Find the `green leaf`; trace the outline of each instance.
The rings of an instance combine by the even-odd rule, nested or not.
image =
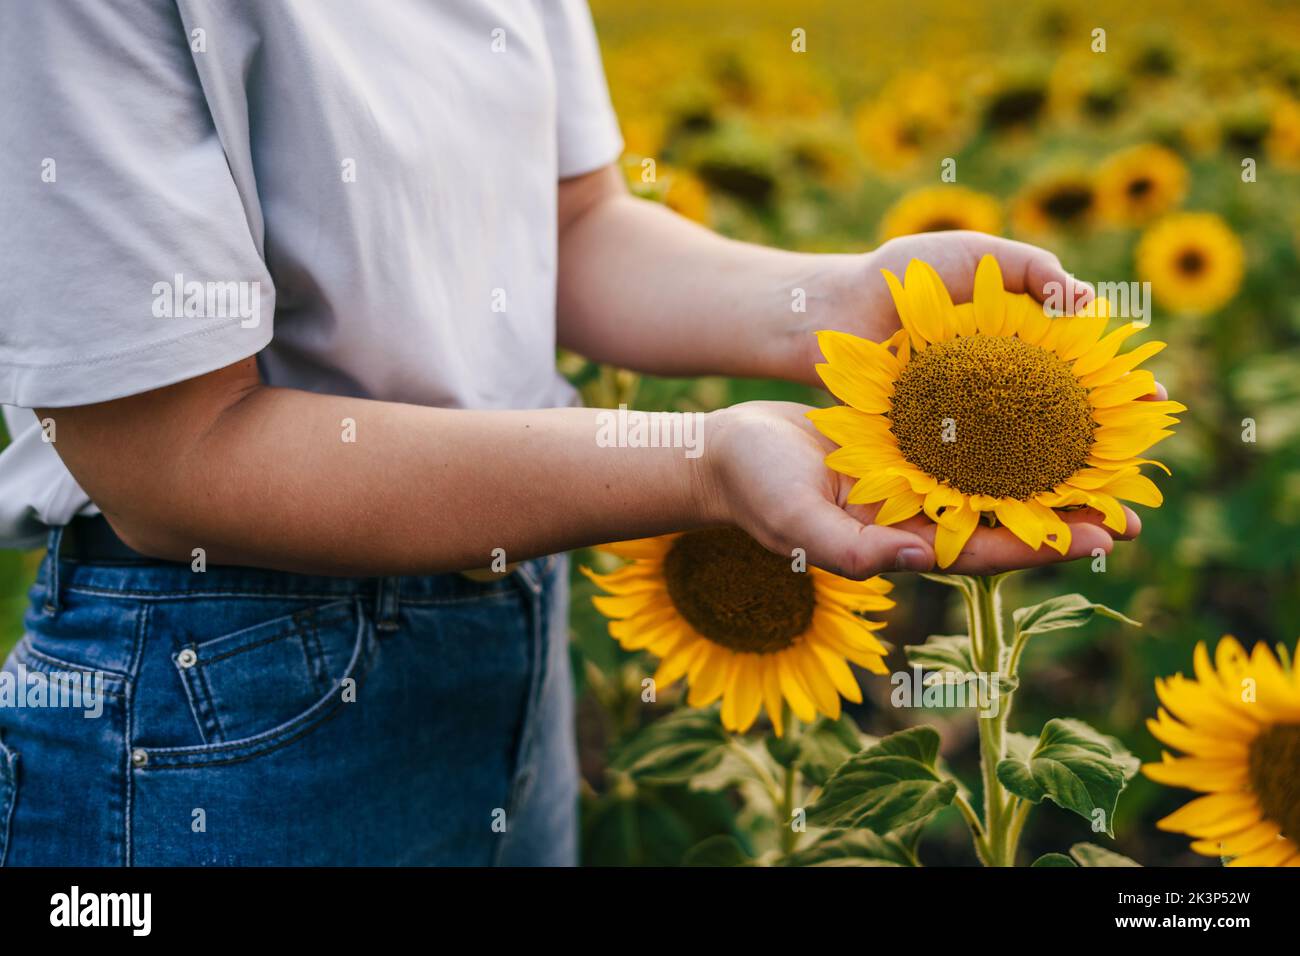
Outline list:
[[[683,858],[683,865],[702,867],[732,867],[753,865],[754,861],[734,836],[721,834],[708,838],[691,848]]]
[[[927,687],[937,680],[947,684],[960,685],[981,680],[981,672],[972,659],[969,637],[965,635],[931,635],[924,644],[907,646],[904,650],[909,664],[931,673],[946,675],[944,677],[931,679],[927,673]],[[1006,694],[1014,691],[1018,686],[1019,680],[999,673],[995,678],[997,695]]]
[[[921,577],[931,581],[953,587],[963,591],[969,593],[971,588],[970,578],[962,575],[951,575],[928,573],[920,573]]]
[[[947,671],[965,674],[976,670],[971,655],[970,640],[967,635],[930,635],[924,644],[905,646],[905,656],[910,665],[932,671]]]
[[[680,786],[663,787],[637,786],[630,794],[613,792],[583,799],[581,844],[584,866],[679,866],[691,848],[711,836],[728,833],[743,843],[745,836],[737,829],[734,807],[726,795],[717,793],[697,793]]]
[[[860,827],[882,834],[928,817],[949,804],[958,790],[955,783],[940,778],[935,766],[940,737],[932,727],[916,727],[888,736],[868,749],[852,756],[835,770],[824,786],[821,796],[808,810],[807,820],[810,825],[839,828]]]
[[[1038,804],[1045,797],[1095,823],[1098,808],[1105,813],[1101,821],[1107,834],[1113,836],[1113,817],[1119,794],[1138,769],[1139,762],[1115,739],[1101,734],[1083,722],[1068,718],[1049,721],[1032,749],[1023,735],[1008,735],[1008,756],[997,765],[997,777],[1009,791],[1022,798]]]
[[[730,737],[719,721],[716,709],[692,709],[683,708],[655,721],[636,734],[620,751],[610,765],[611,769],[627,773],[640,780],[658,783],[683,783],[716,767],[723,760]]]
[[[1095,603],[1077,593],[1052,598],[1039,604],[1015,610],[1012,616],[1017,634],[1034,634],[1063,629],[1080,627],[1092,620],[1094,616],[1103,616],[1141,628],[1140,623],[1107,606]]]
[[[822,786],[836,769],[852,756],[863,749],[864,741],[858,729],[850,717],[843,715],[837,721],[822,716],[804,731],[799,741],[797,764],[804,777],[817,786]]]
[[[738,751],[742,750],[749,755],[750,760],[767,766],[769,772],[775,775],[777,769],[764,749],[761,742],[738,737],[730,740],[720,757],[710,768],[697,770],[689,780],[689,789],[706,791],[739,788],[743,790],[758,779],[751,763]]]
[[[1077,843],[1070,848],[1070,855],[1081,867],[1140,867],[1141,865],[1130,858],[1107,849],[1088,843]]]
[[[1077,865],[1070,857],[1060,853],[1047,853],[1040,857],[1031,864],[1031,867],[1056,867],[1075,868]]]
[[[830,831],[808,847],[793,854],[783,862],[787,866],[916,866],[912,854],[900,840],[893,836],[882,836],[869,830],[856,829]]]

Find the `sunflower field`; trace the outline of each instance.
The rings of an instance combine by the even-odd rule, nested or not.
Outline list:
[[[1297,821],[1300,750],[1285,721],[1300,722],[1300,684],[1287,669],[1300,629],[1300,40],[1300,9],[1286,3],[1021,3],[594,0],[592,6],[627,147],[623,163],[631,189],[730,236],[789,249],[864,252],[897,235],[970,228],[1048,247],[1080,279],[1142,291],[1125,307],[1168,347],[1144,364],[1186,409],[1154,453],[1172,473],[1152,472],[1164,504],[1142,509],[1143,532],[1103,563],[1077,561],[992,582],[1012,631],[1043,633],[1024,641],[1012,724],[1040,738],[1009,731],[1003,749],[1020,865],[1209,865],[1293,861]],[[965,648],[971,583],[895,574],[887,597],[814,581],[857,613],[884,653],[851,660],[861,698],[780,736],[783,688],[732,704],[698,665],[695,683],[653,619],[627,620],[616,593],[660,562],[666,591],[672,592],[671,553],[660,543],[576,554],[572,618],[583,778],[584,860],[592,864],[870,863],[874,865],[973,865],[985,856],[963,817],[981,818],[981,734],[971,707],[901,705],[890,673],[945,669]],[[785,383],[644,378],[562,356],[591,405],[697,412],[760,397],[831,406],[828,394]],[[1239,677],[1286,682],[1252,753],[1278,766],[1246,796],[1244,736],[1259,730],[1212,700],[1223,682]],[[923,780],[906,780],[904,807],[863,801],[861,779],[904,757]],[[1055,756],[1090,789],[1082,803],[1051,784]],[[786,815],[802,809],[807,828],[791,834]],[[1198,760],[1159,767],[1163,752]],[[1114,820],[1084,812],[1107,803]]]
[[[1119,448],[1139,425],[1164,470],[1142,464],[1142,535],[1107,556],[995,578],[899,574],[857,583],[814,569],[789,586],[786,559],[765,553],[739,532],[716,531],[586,550],[573,555],[571,638],[581,770],[583,862],[590,865],[1216,865],[1300,863],[1300,672],[1294,660],[1300,628],[1300,6],[1286,0],[995,3],[990,0],[590,0],[626,145],[622,164],[631,190],[733,238],[789,249],[855,254],[908,234],[965,228],[1050,248],[1082,280],[1132,296],[1122,307],[1166,348],[1137,355],[1171,400],[1113,416]],[[743,380],[651,378],[561,353],[560,365],[590,406],[694,413],[756,399],[792,400],[829,411],[819,427],[838,444],[836,395],[793,384]],[[673,622],[703,620],[716,593],[739,594],[780,623],[805,596],[814,608],[756,653],[688,640]],[[40,556],[0,551],[0,654],[19,637],[24,597]],[[1099,373],[1124,358],[1095,335],[1073,352],[1058,342],[1054,351]],[[1050,544],[1061,500],[1046,502],[1033,521],[999,509],[998,519]],[[1017,304],[977,304],[951,321],[976,323],[992,308],[1007,330]],[[1233,695],[1241,681],[1258,688],[1258,705],[1245,712]],[[822,343],[831,368],[856,345]],[[930,279],[899,275],[896,301]],[[999,675],[993,688],[962,683],[967,672]],[[902,363],[906,332],[883,364]],[[908,684],[921,671],[951,680]],[[797,630],[802,658],[786,653]]]

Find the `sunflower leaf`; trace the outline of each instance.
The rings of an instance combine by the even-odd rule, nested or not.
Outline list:
[[[754,860],[735,837],[727,834],[720,834],[709,837],[692,847],[684,856],[682,864],[686,866],[709,867],[733,867],[754,865]]]
[[[655,721],[636,734],[620,751],[610,765],[611,769],[626,773],[640,780],[657,783],[684,783],[717,767],[727,752],[729,735],[721,725],[716,708],[702,709],[683,708]]]
[[[920,573],[921,577],[928,580],[956,588],[965,592],[969,593],[971,586],[969,577],[962,575],[952,575],[929,573]]]
[[[1018,687],[1019,679],[1000,673],[994,676],[994,682],[989,682],[976,665],[972,657],[969,637],[965,635],[931,635],[924,644],[908,646],[903,650],[910,665],[928,672],[925,678],[924,687],[959,686],[978,681],[980,694],[989,694],[994,686],[998,695],[1011,693]],[[938,689],[927,692],[913,692],[924,706],[931,706],[929,700],[934,699],[934,706],[954,706],[951,696]],[[959,699],[976,703],[968,694]]]
[[[1037,804],[1046,798],[1089,820],[1098,831],[1113,836],[1113,817],[1119,794],[1138,769],[1139,763],[1116,739],[1101,734],[1081,721],[1066,718],[1049,720],[1037,741],[1019,734],[1008,735],[1008,756],[997,765],[997,778],[1013,794]]]
[[[785,859],[783,865],[800,867],[805,866],[913,866],[917,865],[910,849],[893,835],[882,836],[869,830],[855,829],[830,831],[821,836],[816,842]]]
[[[1039,604],[1015,610],[1012,616],[1017,635],[1028,635],[1063,629],[1081,627],[1097,616],[1103,616],[1141,628],[1140,623],[1107,606],[1090,601],[1082,595],[1075,593],[1052,598]]]
[[[800,737],[795,762],[804,777],[817,786],[823,785],[835,770],[849,758],[863,749],[864,741],[857,727],[848,715],[844,713],[838,721],[822,717],[808,727]]]
[[[1053,852],[1042,855],[1030,865],[1035,868],[1042,867],[1052,867],[1073,868],[1078,866],[1068,855]]]
[[[956,783],[940,778],[935,766],[939,747],[939,734],[931,727],[915,727],[886,737],[871,747],[852,756],[834,771],[824,785],[821,796],[806,812],[809,825],[839,828],[864,828],[881,835],[926,818],[951,803],[957,791]]]
[[[1084,867],[1140,867],[1140,864],[1128,857],[1096,845],[1087,843],[1076,843],[1070,849],[1069,854],[1078,865]]]
[[[924,644],[905,646],[905,655],[909,665],[935,671],[946,671],[966,674],[976,669],[972,660],[969,635],[930,635]]]

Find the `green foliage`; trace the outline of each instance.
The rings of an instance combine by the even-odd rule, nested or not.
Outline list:
[[[861,827],[883,834],[927,818],[951,803],[958,790],[954,781],[942,779],[936,767],[940,735],[931,727],[916,727],[891,735],[845,761],[827,780],[819,800],[808,809],[808,822],[813,825],[837,827]]]
[[[1048,722],[1037,740],[1018,734],[1008,734],[1009,756],[997,765],[997,777],[1010,793],[1036,804],[1046,798],[1096,824],[1100,823],[1108,835],[1113,836],[1113,817],[1119,795],[1140,764],[1118,741],[1100,734],[1082,722],[1067,718],[1057,718]]]
[[[1082,627],[1098,615],[1141,628],[1140,623],[1107,606],[1093,602],[1079,594],[1068,594],[1052,598],[1040,604],[1015,610],[1013,614],[1013,622],[1017,635],[1029,635],[1070,628]]]

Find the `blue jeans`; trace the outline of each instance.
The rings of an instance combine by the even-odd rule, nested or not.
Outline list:
[[[32,593],[25,634],[3,666],[13,694],[0,694],[0,863],[11,865],[566,865],[575,863],[577,781],[567,640],[567,561],[554,556],[521,564],[514,572],[483,584],[459,575],[373,579],[330,578],[223,566],[196,573],[186,565],[158,563],[113,564],[47,560]]]

